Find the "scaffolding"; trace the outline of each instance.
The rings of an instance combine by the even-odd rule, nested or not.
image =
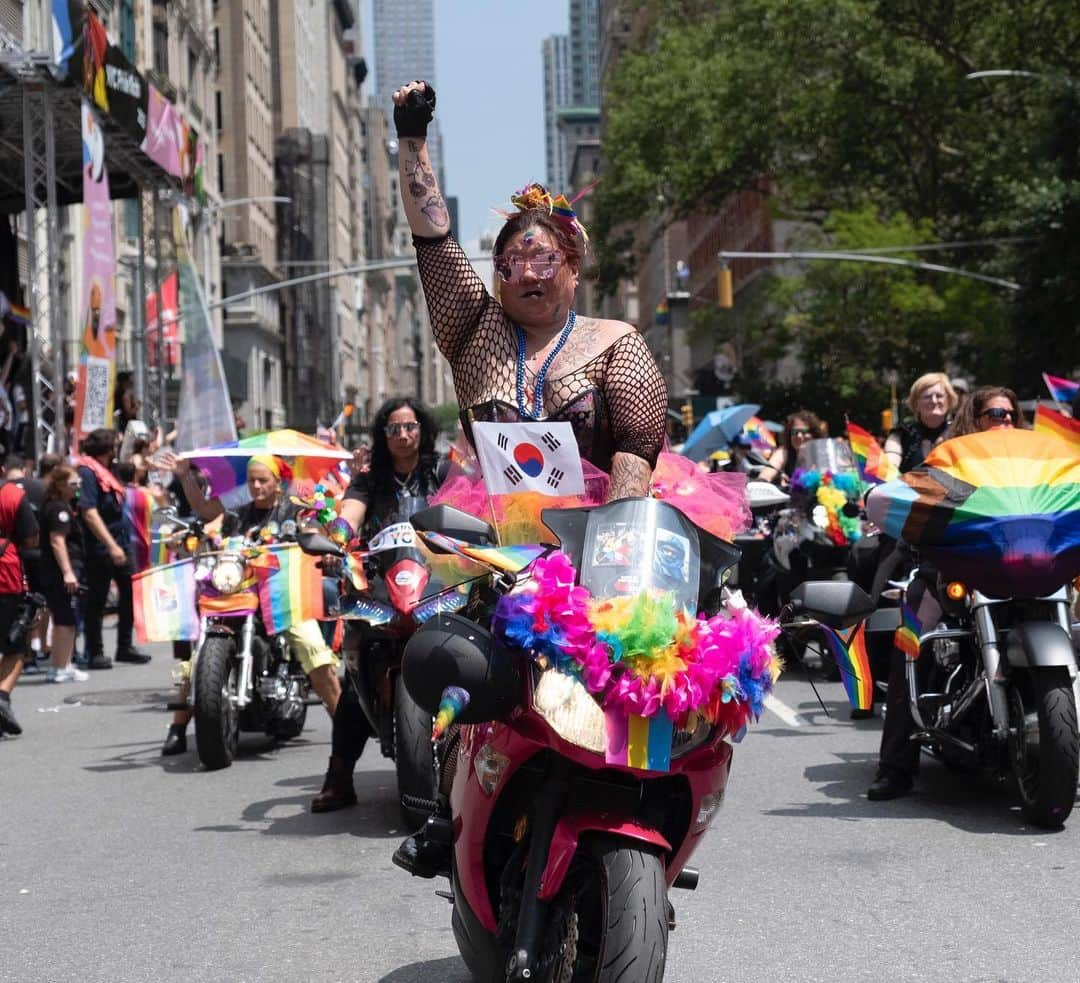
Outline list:
[[[50,57],[11,49],[0,54],[0,214],[25,213],[28,302],[31,318],[27,334],[27,354],[31,360],[32,446],[35,460],[47,451],[65,452],[64,385],[69,366],[65,364],[64,333],[64,302],[60,294],[61,208],[82,202],[82,166],[81,89],[56,79],[50,70]],[[116,122],[104,114],[100,120],[107,148],[112,199],[150,198],[154,215],[161,211],[160,197],[179,193],[179,182],[154,163]],[[146,239],[160,243],[161,222],[141,223],[135,282],[140,285],[151,282],[145,276]],[[138,297],[132,312],[135,325],[133,359],[138,363],[146,360],[142,349],[143,297]],[[154,406],[165,409],[163,387],[156,387]],[[156,263],[153,280],[160,285],[163,264]],[[22,145],[11,140],[12,133],[22,133]]]

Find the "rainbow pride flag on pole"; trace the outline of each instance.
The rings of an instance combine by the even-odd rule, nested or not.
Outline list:
[[[1034,421],[1034,430],[1052,434],[1080,448],[1080,420],[1046,406],[1039,405],[1036,410]]]
[[[144,488],[136,486],[127,486],[125,490],[124,513],[129,522],[133,533],[132,540],[135,573],[141,572],[152,565],[154,556],[151,527],[154,502],[152,495]]]
[[[318,557],[305,554],[297,544],[284,544],[269,547],[250,561],[259,579],[259,594],[262,616],[268,632],[277,634],[301,622],[324,617],[322,571],[317,565]]]
[[[885,454],[881,447],[870,433],[859,426],[847,421],[847,435],[861,477],[865,483],[878,484],[895,479],[898,475],[898,468]]]
[[[1058,403],[1069,404],[1080,390],[1080,383],[1059,377],[1043,372],[1042,377],[1053,399]]]
[[[918,659],[920,647],[921,623],[915,611],[904,602],[901,611],[901,625],[896,631],[894,638],[894,647],[904,653],[908,661],[914,661]]]
[[[632,714],[628,715],[622,710],[611,708],[605,712],[607,735],[605,759],[608,764],[630,767],[643,770],[665,772],[670,770],[670,758],[673,735],[673,722],[662,708],[652,717],[644,717]]]
[[[193,560],[189,558],[166,566],[156,567],[138,574],[132,578],[135,633],[140,644],[181,640],[194,641],[199,637],[200,622],[196,606],[196,590]]]
[[[825,638],[841,672],[842,679],[851,707],[857,710],[871,710],[873,701],[873,681],[865,634],[865,622],[860,622],[856,627],[838,631],[822,626]]]

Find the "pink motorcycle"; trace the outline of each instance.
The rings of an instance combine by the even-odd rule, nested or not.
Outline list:
[[[489,630],[459,614],[442,614],[423,625],[406,647],[402,669],[405,684],[417,704],[437,715],[451,707],[462,726],[446,743],[441,767],[454,770],[448,808],[429,817],[423,833],[430,841],[451,844],[452,925],[462,957],[477,980],[661,981],[675,912],[666,895],[670,888],[695,889],[699,873],[688,864],[723,801],[732,755],[731,736],[738,736],[779,671],[768,643],[775,631],[750,611],[723,612],[722,575],[739,560],[738,550],[693,525],[669,503],[642,498],[587,509],[545,510],[543,519],[560,541],[520,575],[495,578],[499,598]],[[613,650],[626,640],[620,612],[653,611],[652,603],[683,613],[676,630],[690,633],[678,649],[691,664],[691,635],[705,654],[709,637],[716,641],[715,656],[740,631],[752,642],[723,677],[701,677],[693,710],[683,715],[670,702],[656,713],[655,690],[631,673],[633,653]],[[413,525],[441,541],[491,542],[484,522],[442,506],[413,516]],[[545,605],[547,630],[533,635]],[[585,610],[594,624],[610,626],[586,631]],[[639,705],[643,715],[623,711]]]

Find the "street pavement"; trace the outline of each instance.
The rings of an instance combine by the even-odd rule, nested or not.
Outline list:
[[[359,806],[320,817],[309,812],[329,754],[329,719],[313,706],[302,739],[279,748],[249,734],[233,767],[212,774],[201,770],[193,749],[178,758],[159,757],[171,694],[169,649],[157,645],[151,664],[96,673],[84,684],[47,685],[42,676],[24,677],[13,698],[24,736],[0,739],[0,909],[0,981],[102,983],[361,981],[365,983],[463,983],[469,978],[455,951],[448,904],[432,892],[446,883],[411,879],[389,863],[401,835],[392,766],[370,745],[356,772]],[[891,803],[869,803],[863,793],[874,775],[880,720],[850,722],[839,684],[818,684],[832,717],[825,715],[804,677],[792,672],[779,684],[777,712],[768,710],[737,749],[725,806],[694,862],[702,872],[698,891],[672,893],[679,925],[671,937],[666,980],[708,983],[898,981],[1009,983],[1080,980],[1075,940],[1080,937],[1080,809],[1067,829],[1056,833],[1027,828],[1007,791],[926,760],[917,794]]]

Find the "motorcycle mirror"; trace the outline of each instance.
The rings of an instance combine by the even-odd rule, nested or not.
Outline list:
[[[790,592],[794,610],[800,613],[804,612],[822,623],[834,628],[847,628],[856,624],[874,610],[873,601],[859,586],[847,581],[805,581]]]
[[[313,555],[325,556],[329,555],[338,556],[345,556],[344,551],[319,530],[310,528],[298,530],[296,538],[302,550],[306,553]]]
[[[415,530],[423,532],[437,532],[447,536],[465,541],[471,545],[482,546],[494,545],[498,542],[495,532],[487,522],[467,513],[447,505],[436,505],[424,509],[413,514],[409,519]]]

